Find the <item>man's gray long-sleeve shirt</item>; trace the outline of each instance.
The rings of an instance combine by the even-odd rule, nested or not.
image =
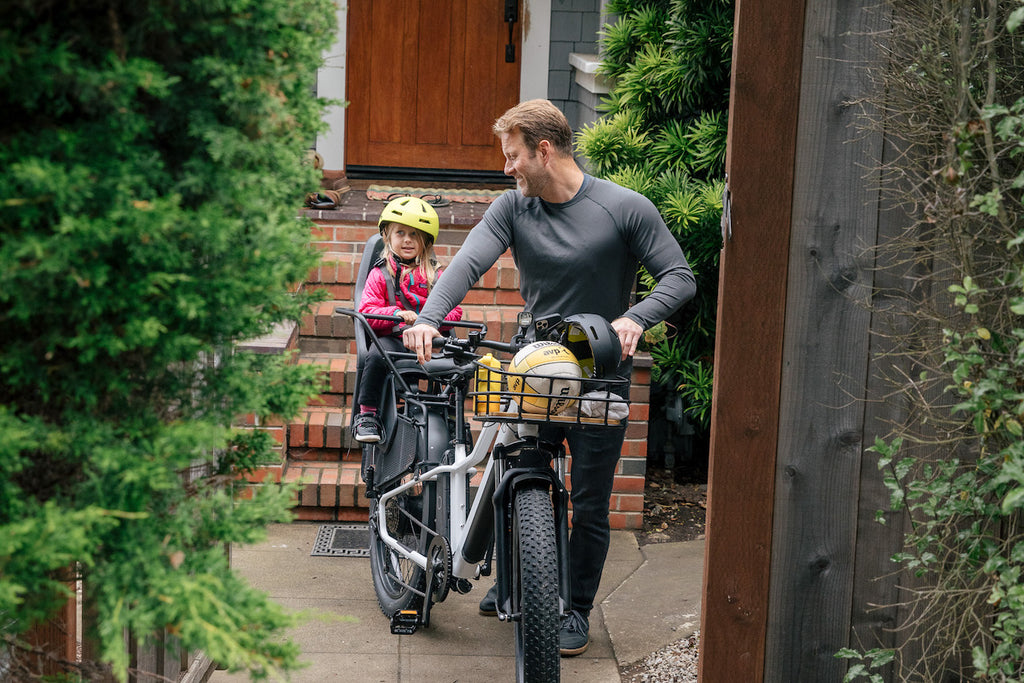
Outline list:
[[[520,291],[527,309],[537,318],[553,314],[596,313],[610,321],[625,314],[646,329],[669,316],[696,293],[695,279],[680,247],[652,203],[642,195],[605,180],[586,175],[580,190],[569,202],[554,204],[535,197],[523,197],[519,191],[506,192],[491,205],[478,225],[471,232],[432,291],[417,321],[438,327],[447,312],[459,304],[473,285],[509,247],[520,274]],[[645,299],[629,309],[629,299],[640,262],[659,284]]]

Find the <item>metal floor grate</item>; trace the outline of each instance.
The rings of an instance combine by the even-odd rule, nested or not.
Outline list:
[[[355,557],[369,557],[369,532],[367,524],[328,524],[320,526],[310,556]]]

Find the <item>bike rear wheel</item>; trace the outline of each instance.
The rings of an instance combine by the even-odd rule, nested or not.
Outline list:
[[[528,488],[516,492],[513,507],[512,600],[513,612],[520,616],[515,622],[515,648],[517,681],[535,683],[558,683],[560,674],[559,632],[560,616],[559,604],[558,559],[553,508],[549,491],[545,488]]]
[[[434,516],[434,483],[419,483],[386,502],[382,514],[376,507],[372,508],[369,527],[370,533],[370,561],[372,580],[379,605],[384,615],[390,618],[401,610],[421,610],[426,583],[424,569],[391,548],[381,539],[379,529],[386,528],[390,536],[398,541],[404,548],[425,554],[432,536],[431,532]],[[394,490],[403,482],[399,481],[387,489]]]

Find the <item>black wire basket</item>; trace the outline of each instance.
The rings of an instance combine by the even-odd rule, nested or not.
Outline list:
[[[611,427],[623,425],[628,416],[630,379],[619,377],[597,379],[544,374],[532,371],[523,374],[478,362],[474,390],[467,395],[473,399],[475,421],[549,423],[573,426]]]

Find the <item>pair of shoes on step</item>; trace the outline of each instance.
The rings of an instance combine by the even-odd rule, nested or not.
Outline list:
[[[378,443],[381,439],[381,425],[376,415],[369,413],[361,413],[356,419],[354,426],[354,437],[357,442],[362,443]]]
[[[588,616],[577,610],[571,610],[562,617],[559,633],[560,654],[567,657],[581,654],[589,647],[589,623]],[[497,588],[495,583],[488,591],[479,603],[480,614],[486,616],[497,616]]]

